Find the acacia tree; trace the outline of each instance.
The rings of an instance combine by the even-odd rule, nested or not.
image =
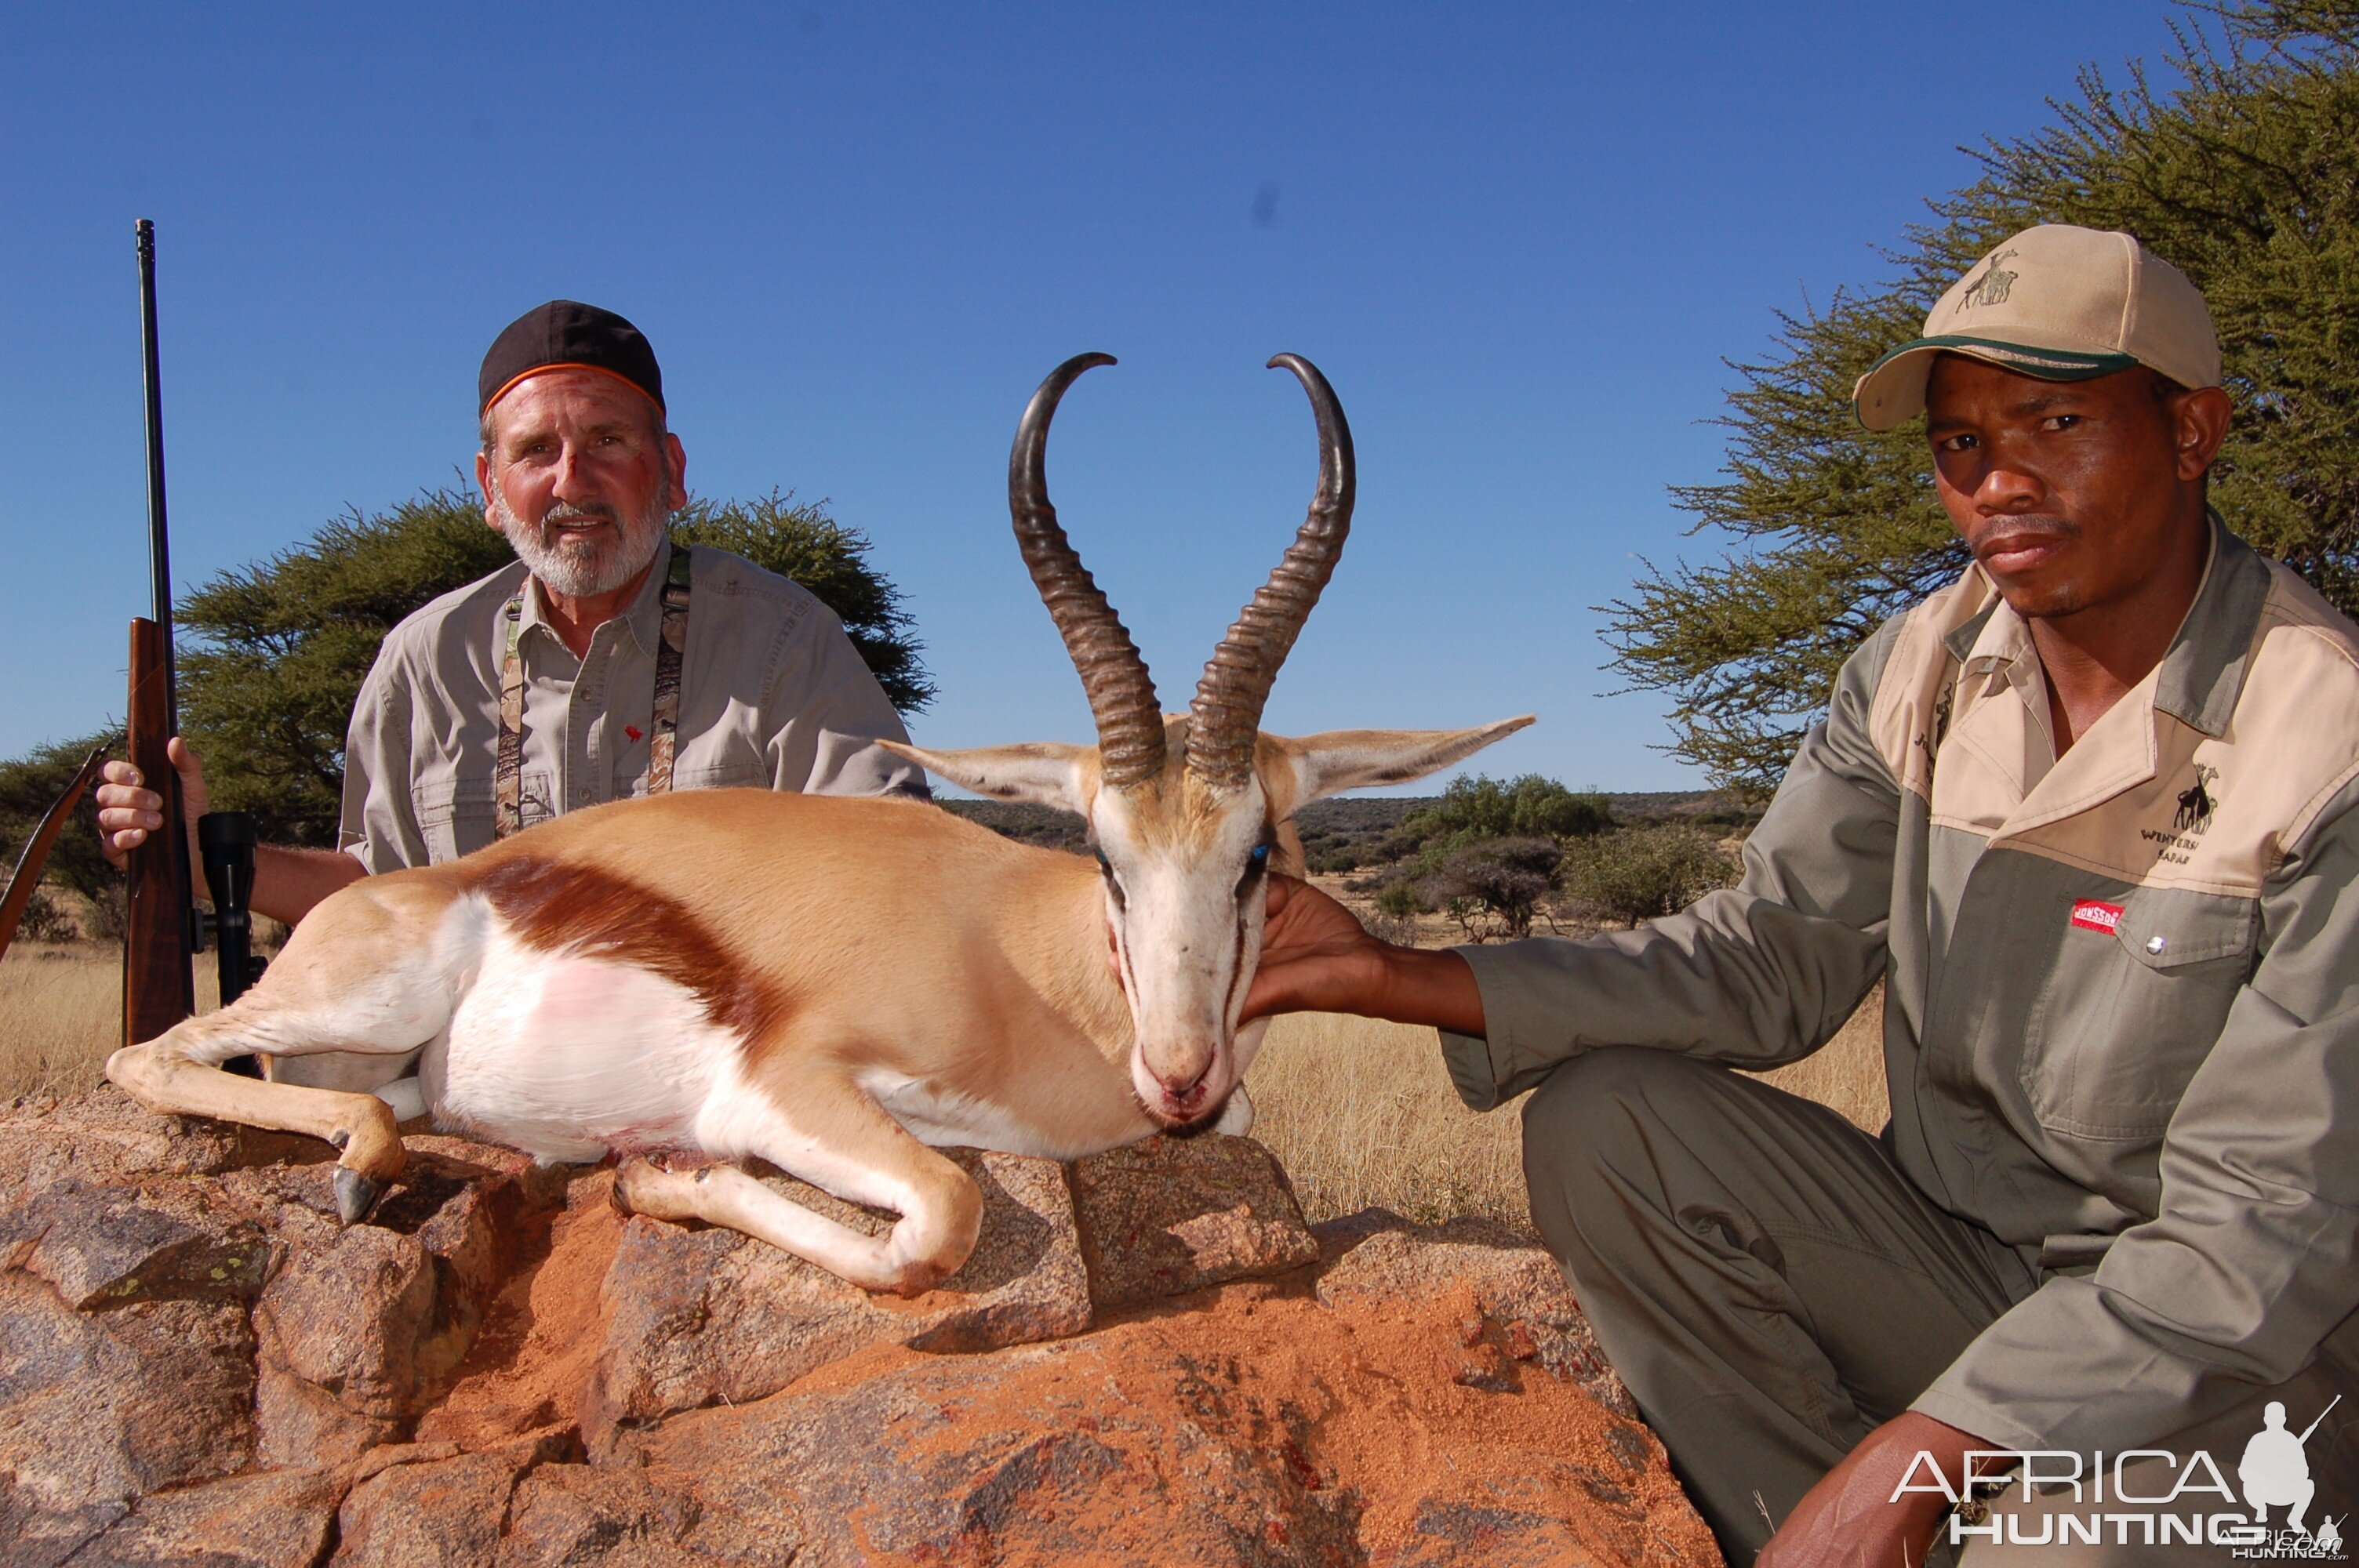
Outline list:
[[[1981,178],[1942,200],[1886,254],[1895,275],[1880,288],[1838,291],[1824,308],[1783,316],[1762,360],[1736,364],[1723,480],[1672,492],[1727,549],[1714,561],[1648,568],[1627,598],[1603,607],[1616,665],[1634,685],[1672,696],[1673,752],[1701,766],[1715,783],[1753,793],[1772,789],[1828,698],[1840,665],[1881,622],[1956,576],[1968,560],[1935,496],[1921,425],[1876,435],[1858,427],[1848,403],[1854,382],[1887,350],[1914,336],[1938,294],[1998,239],[2037,222],[2060,222],[2133,232],[2203,289],[2218,327],[2236,419],[2213,475],[2212,498],[2241,536],[2292,566],[2346,612],[2359,611],[2359,4],[2352,0],[2274,0],[2202,9],[2180,33],[2171,63],[2182,84],[2162,92],[2135,66],[2118,85],[2092,66],[2048,129],[1983,148]]]

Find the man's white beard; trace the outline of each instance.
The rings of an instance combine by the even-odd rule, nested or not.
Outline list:
[[[625,520],[616,509],[603,504],[586,508],[560,502],[552,505],[538,525],[526,525],[495,488],[494,510],[501,531],[532,574],[547,589],[572,598],[586,598],[613,591],[629,582],[650,564],[663,539],[672,509],[661,496],[639,518]],[[556,524],[593,518],[613,525],[586,535],[562,534]]]

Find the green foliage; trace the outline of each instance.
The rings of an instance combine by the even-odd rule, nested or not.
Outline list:
[[[1484,838],[1451,850],[1424,883],[1423,892],[1453,918],[1471,940],[1484,940],[1495,935],[1512,939],[1526,937],[1547,896],[1556,889],[1558,870],[1566,851],[1551,838],[1516,837]]]
[[[495,571],[514,558],[505,539],[485,525],[479,502],[465,491],[430,490],[373,516],[354,512],[331,523],[305,544],[250,568],[222,574],[182,600],[177,622],[192,633],[179,658],[182,729],[205,762],[215,806],[253,812],[266,839],[332,846],[338,819],[345,730],[361,683],[391,626],[429,600]],[[868,562],[869,541],[813,506],[776,492],[754,502],[695,503],[675,521],[675,538],[725,547],[800,583],[835,611],[891,699],[905,711],[922,708],[934,693],[897,589]]]
[[[1443,838],[1465,842],[1503,837],[1570,838],[1594,834],[1613,826],[1613,818],[1602,794],[1577,794],[1553,779],[1529,773],[1503,782],[1481,775],[1453,781],[1438,800],[1408,815],[1399,830],[1402,838],[1419,845]]]
[[[1574,793],[1555,780],[1527,773],[1505,782],[1483,776],[1454,781],[1440,797],[1410,812],[1368,859],[1389,859],[1400,863],[1373,886],[1378,911],[1389,918],[1407,919],[1420,912],[1446,911],[1472,940],[1525,936],[1552,891],[1564,844],[1610,829],[1614,822],[1603,795]]]
[[[1569,901],[1589,912],[1635,925],[1643,921],[1677,913],[1707,892],[1734,883],[1738,868],[1708,835],[1680,823],[1626,828],[1568,846],[1558,879]]]
[[[0,882],[4,882],[27,839],[95,746],[118,744],[120,737],[101,735],[43,746],[23,756],[0,762]],[[112,937],[121,933],[125,901],[122,878],[112,871],[99,849],[92,796],[87,792],[76,811],[74,822],[56,841],[49,857],[38,904],[49,913],[44,918],[59,918],[49,891],[64,888],[86,900],[92,935]],[[44,939],[30,907],[19,933],[30,939]]]
[[[1984,148],[1982,178],[1934,205],[1934,222],[1909,230],[1891,253],[1892,281],[1781,319],[1767,356],[1735,368],[1723,481],[1675,490],[1676,500],[1732,547],[1718,561],[1648,568],[1628,597],[1605,607],[1616,665],[1636,686],[1672,694],[1673,752],[1701,765],[1715,782],[1755,792],[1771,789],[1827,699],[1840,665],[1880,622],[1957,575],[1967,560],[1934,494],[1921,424],[1878,435],[1859,428],[1848,403],[1854,383],[1885,351],[1916,335],[1933,298],[1994,243],[2034,222],[2064,222],[2135,232],[2204,290],[2218,328],[2236,421],[2213,476],[2212,499],[2241,535],[2291,565],[2347,612],[2359,609],[2359,6],[2349,0],[2272,0],[2201,12],[2216,26],[2184,29],[2172,60],[2185,85],[2159,93],[2136,68],[2117,85],[2090,67],[2049,129]]]

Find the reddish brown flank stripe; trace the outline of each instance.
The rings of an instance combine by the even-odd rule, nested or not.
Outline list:
[[[501,861],[484,873],[477,885],[516,939],[534,948],[635,965],[670,979],[701,999],[710,1020],[752,1044],[774,1029],[786,1011],[783,999],[730,957],[697,918],[675,901],[639,884],[592,868],[519,855]]]

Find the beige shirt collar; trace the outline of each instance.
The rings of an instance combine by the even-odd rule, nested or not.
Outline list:
[[[667,535],[651,561],[646,577],[630,604],[614,619],[625,626],[642,652],[652,656],[660,635],[661,598],[674,546]],[[527,635],[535,626],[561,646],[563,643],[549,617],[544,589],[538,577],[527,576],[519,636]]]

